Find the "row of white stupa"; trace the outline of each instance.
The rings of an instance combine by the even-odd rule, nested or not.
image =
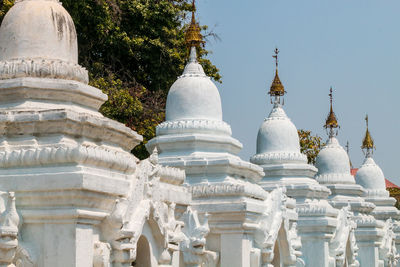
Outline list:
[[[12,7],[3,20],[0,30],[0,188],[5,193],[0,196],[0,266],[83,267],[173,266],[272,267],[396,266],[400,244],[399,212],[393,207],[394,201],[385,189],[383,173],[371,158],[371,142],[366,138],[367,157],[355,180],[350,174],[349,158],[335,137],[336,119],[332,110],[326,122],[331,136],[318,156],[316,166],[308,165],[306,156],[300,153],[299,140],[296,128],[286,115],[280,103],[284,90],[277,73],[270,91],[275,106],[260,128],[257,143],[257,154],[250,159],[252,163],[241,160],[237,155],[242,147],[241,143],[232,137],[230,126],[222,120],[222,109],[218,90],[197,61],[195,46],[201,42],[200,30],[193,16],[186,38],[191,48],[190,58],[183,73],[169,91],[166,110],[166,121],[157,126],[157,136],[148,142],[147,147],[152,154],[149,159],[139,161],[130,152],[143,138],[125,126],[102,116],[97,110],[108,97],[88,84],[88,72],[77,63],[77,38],[73,20],[57,0],[20,0]]]
[[[273,109],[260,128],[257,139],[257,153],[250,160],[253,164],[243,161],[236,156],[242,144],[231,137],[231,129],[222,119],[221,101],[218,90],[206,75],[196,59],[196,49],[192,46],[190,59],[182,75],[170,89],[167,100],[166,121],[157,127],[157,137],[149,141],[147,146],[150,152],[156,147],[159,152],[159,162],[164,165],[182,168],[186,171],[186,182],[192,186],[193,197],[199,209],[212,213],[211,228],[232,230],[231,226],[223,226],[224,216],[230,216],[229,207],[224,206],[235,202],[218,199],[220,195],[228,195],[217,189],[218,185],[242,182],[254,182],[270,193],[277,188],[284,188],[287,196],[296,200],[297,226],[301,240],[303,259],[308,266],[396,266],[399,258],[396,248],[400,248],[400,212],[394,207],[395,199],[390,198],[385,186],[385,179],[382,171],[372,158],[373,142],[367,127],[363,147],[366,151],[366,157],[355,178],[351,175],[349,157],[336,138],[338,124],[332,108],[332,91],[331,96],[331,108],[325,126],[329,131],[329,138],[317,157],[315,166],[308,164],[306,156],[300,152],[299,136],[296,128],[282,108],[281,99],[285,92],[277,71],[269,93],[274,100]],[[281,263],[271,262],[273,266],[288,266],[281,254]],[[232,261],[222,266],[232,266],[238,259],[231,254]],[[239,235],[235,241],[239,243],[249,237]],[[222,252],[223,248],[219,246],[216,250]],[[282,249],[286,246],[281,244],[278,248]],[[271,211],[270,217],[277,216]]]

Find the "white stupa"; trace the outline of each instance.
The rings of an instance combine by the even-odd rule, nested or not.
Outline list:
[[[0,79],[6,79],[26,76],[33,77],[60,78],[80,81],[84,83],[88,83],[88,74],[86,70],[78,65],[78,52],[77,37],[74,24],[69,14],[62,6],[59,1],[55,0],[45,1],[41,0],[33,1],[18,1],[10,10],[6,15],[2,23],[2,29],[0,33]]]
[[[361,266],[378,266],[379,262],[379,243],[382,239],[384,226],[382,222],[378,221],[370,214],[375,207],[373,203],[365,201],[363,197],[365,191],[360,185],[356,184],[354,178],[351,174],[350,169],[350,161],[347,153],[339,143],[336,137],[339,126],[335,113],[333,112],[332,97],[332,87],[330,90],[330,111],[326,120],[325,127],[328,131],[329,136],[325,146],[321,150],[316,159],[316,165],[318,172],[315,177],[319,183],[327,186],[332,192],[329,198],[330,204],[334,207],[340,209],[349,207],[352,219],[357,225],[355,233],[358,249],[358,258]]]
[[[16,207],[21,217],[18,254],[5,265],[32,266],[93,266],[95,243],[104,238],[99,228],[100,223],[112,212],[117,196],[127,196],[137,160],[130,152],[143,138],[122,124],[104,117],[98,112],[98,108],[107,100],[107,96],[97,89],[88,85],[88,72],[78,64],[78,54],[77,37],[73,21],[68,13],[57,0],[20,0],[9,10],[1,24],[0,33],[0,184],[1,190],[15,192]],[[5,264],[4,259],[0,259],[1,263]]]
[[[189,61],[184,70],[183,74],[172,86],[168,94],[166,110],[166,121],[157,126],[157,137],[149,141],[147,145],[149,152],[156,146],[160,154],[160,163],[167,164],[171,166],[186,167],[188,184],[197,184],[203,182],[210,182],[207,176],[208,173],[218,172],[224,172],[211,180],[213,181],[223,181],[229,173],[245,177],[250,180],[258,181],[262,175],[262,168],[240,159],[237,155],[243,145],[231,136],[231,127],[222,120],[222,112],[220,96],[217,88],[210,78],[206,76],[201,65],[197,62],[196,48],[192,46]],[[207,165],[208,170],[204,174],[204,169],[197,167],[203,164]]]
[[[186,183],[190,186],[193,199],[193,206],[202,214],[206,213],[210,214],[209,221],[211,232],[207,240],[220,255],[220,266],[238,266],[239,261],[244,266],[250,266],[250,261],[265,264],[281,262],[295,265],[297,258],[301,253],[297,251],[299,247],[295,244],[296,237],[289,233],[285,236],[279,234],[292,229],[292,233],[296,233],[294,221],[298,220],[294,210],[294,201],[286,199],[282,194],[285,190],[280,189],[270,194],[263,190],[257,183],[264,175],[262,168],[254,164],[242,160],[237,156],[243,145],[231,136],[231,127],[222,120],[222,112],[220,96],[217,88],[206,74],[197,60],[196,48],[201,41],[201,35],[193,14],[192,21],[186,36],[190,52],[189,60],[182,74],[172,86],[168,94],[166,109],[166,121],[157,126],[156,137],[148,142],[147,149],[151,152],[155,147],[159,152],[159,160],[161,164],[185,169],[186,175]],[[274,254],[274,249],[278,250],[287,246],[292,247],[289,254]],[[280,227],[285,224],[285,230],[279,232]]]
[[[337,219],[338,211],[330,206],[327,200],[330,192],[325,186],[321,185],[313,178],[318,169],[307,163],[307,157],[300,152],[300,145],[298,132],[295,126],[287,116],[283,108],[283,98],[285,91],[278,74],[278,68],[276,68],[276,73],[269,92],[273,102],[273,108],[269,115],[262,124],[259,130],[257,138],[257,154],[251,157],[251,162],[259,165],[263,168],[265,175],[259,183],[266,191],[270,191],[279,186],[285,187],[287,191],[288,196],[296,199],[296,208],[299,217],[298,224],[299,234],[302,240],[303,248],[302,250],[306,266],[331,266],[331,261],[335,262],[335,256],[327,248],[330,243],[338,224]],[[275,50],[276,67],[278,67],[278,56],[279,50]],[[314,257],[317,253],[320,257]]]
[[[396,200],[389,196],[389,192],[386,190],[385,179],[383,172],[379,166],[375,162],[372,156],[375,145],[368,128],[368,116],[366,116],[366,120],[367,126],[365,135],[361,147],[365,153],[365,160],[357,172],[355,178],[357,183],[362,186],[365,190],[364,196],[365,200],[373,203],[377,206],[371,213],[375,218],[385,222],[385,226],[386,230],[384,236],[381,246],[381,259],[385,262],[385,266],[395,266],[394,262],[399,260],[400,244],[400,226],[399,222],[400,216],[400,211],[394,207]]]
[[[386,190],[385,179],[383,172],[379,166],[375,162],[372,156],[375,145],[368,128],[368,117],[366,117],[367,125],[365,136],[363,140],[362,147],[365,151],[365,160],[357,172],[355,177],[357,184],[361,185],[365,190],[364,196],[366,200],[375,204],[376,206],[372,213],[378,219],[386,220],[390,218],[395,219],[400,219],[400,211],[395,208],[394,205],[396,201],[394,198],[389,197],[389,192]]]
[[[316,167],[318,168],[318,172],[315,177],[318,182],[327,186],[332,192],[330,199],[331,204],[338,209],[348,205],[350,202],[353,211],[372,211],[374,207],[373,203],[365,202],[362,196],[364,194],[364,190],[360,185],[356,184],[353,176],[351,175],[349,158],[347,153],[339,143],[336,137],[339,127],[335,113],[333,112],[332,97],[332,89],[331,87],[330,96],[331,100],[330,111],[324,127],[328,130],[329,136],[324,147],[322,148],[317,157],[316,162]]]

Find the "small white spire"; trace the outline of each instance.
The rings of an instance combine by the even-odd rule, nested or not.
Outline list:
[[[196,47],[192,46],[190,52],[189,62],[191,63],[194,62],[192,63],[197,63],[197,56]]]
[[[190,50],[190,54],[188,62],[185,67],[183,74],[181,77],[188,75],[193,75],[197,76],[206,77],[206,76],[202,67],[199,63],[197,59],[197,55],[196,48],[195,46],[192,46]]]

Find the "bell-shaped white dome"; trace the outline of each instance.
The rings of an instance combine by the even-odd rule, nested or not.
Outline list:
[[[220,95],[217,88],[210,78],[206,76],[202,67],[196,60],[196,51],[193,46],[191,53],[189,62],[186,66],[184,72],[172,86],[168,94],[166,106],[166,121],[187,120],[215,120],[222,121],[222,111]]]
[[[324,147],[319,153],[316,159],[316,166],[318,170],[316,177],[317,180],[321,183],[335,184],[340,183],[355,183],[354,179],[350,172],[350,163],[349,158],[347,153],[339,143],[335,137],[330,137],[327,143]]]
[[[76,30],[72,19],[68,13],[57,0],[22,0],[15,3],[5,16],[0,28],[0,80],[28,77],[61,79],[74,80],[87,84],[88,82],[88,71],[78,64],[78,50]]]
[[[72,63],[77,63],[78,59],[77,37],[74,24],[69,14],[58,1],[52,0],[27,0],[17,2],[7,13],[1,25],[0,32],[0,61],[19,59],[33,59],[38,58],[45,59],[60,60]]]
[[[356,182],[363,187],[368,190],[386,190],[385,179],[383,172],[380,167],[376,164],[372,158],[373,157],[367,157],[364,161],[362,165],[359,169],[356,174]]]
[[[263,165],[274,164],[297,163],[305,164],[307,161],[307,157],[300,152],[300,145],[298,133],[295,126],[287,116],[281,105],[277,101],[269,115],[264,121],[260,127],[257,138],[257,154],[251,157],[251,162],[256,164]]]
[[[300,152],[299,136],[297,130],[295,126],[287,116],[281,105],[276,105],[272,110],[269,116],[265,120],[262,124],[258,132],[257,141],[257,154],[275,152]]]

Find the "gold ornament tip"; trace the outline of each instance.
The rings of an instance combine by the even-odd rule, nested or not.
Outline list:
[[[185,42],[186,44],[189,48],[194,46],[197,47],[198,47],[206,42],[203,41],[203,37],[201,33],[201,29],[199,25],[196,21],[194,11],[192,13],[192,19],[190,24],[185,34]]]
[[[272,96],[283,96],[286,92],[282,83],[279,77],[277,69],[275,75],[275,76],[270,88],[269,94]]]
[[[330,91],[330,95],[329,93],[330,101],[330,111],[328,115],[325,123],[324,128],[329,128],[333,129],[334,128],[338,128],[339,126],[336,116],[333,110],[333,91],[331,86]]]
[[[362,144],[361,148],[364,149],[374,149],[375,147],[373,139],[369,131],[368,124],[368,114],[365,119],[366,123],[366,131]]]
[[[328,116],[326,120],[326,122],[324,126],[326,128],[337,128],[339,127],[337,119],[333,111],[331,111]]]

